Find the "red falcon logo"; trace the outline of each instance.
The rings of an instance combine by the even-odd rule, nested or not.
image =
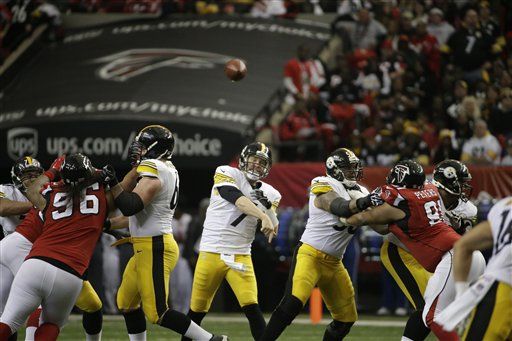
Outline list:
[[[190,69],[211,69],[217,66],[223,66],[226,62],[236,57],[206,52],[182,49],[132,49],[95,59],[93,63],[106,63],[97,70],[97,75],[104,80],[110,80],[122,82],[139,75],[162,67],[174,67]]]

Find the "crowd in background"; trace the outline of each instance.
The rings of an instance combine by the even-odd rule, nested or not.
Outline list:
[[[337,146],[348,146],[368,165],[388,166],[401,159],[415,159],[424,165],[434,164],[446,158],[459,159],[470,164],[512,164],[512,28],[511,11],[503,11],[505,2],[471,1],[417,1],[381,1],[355,2],[343,1],[347,6],[332,24],[332,37],[341,43],[326,57],[314,58],[306,46],[299,46],[296,58],[288,62],[284,69],[284,84],[287,90],[285,115],[268,121],[273,133],[272,143],[278,147],[281,160],[291,161],[320,160]]]

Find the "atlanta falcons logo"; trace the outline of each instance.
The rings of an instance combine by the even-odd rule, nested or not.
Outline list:
[[[97,69],[97,74],[101,79],[122,82],[139,75],[162,67],[176,67],[190,69],[211,69],[217,66],[222,66],[228,61],[235,57],[206,52],[182,49],[131,49],[92,60],[95,63],[108,63]]]
[[[394,167],[394,171],[396,175],[397,181],[399,183],[403,182],[404,179],[406,175],[409,175],[410,173],[409,167],[404,165],[398,165]]]

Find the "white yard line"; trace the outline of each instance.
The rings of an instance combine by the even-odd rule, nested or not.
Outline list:
[[[355,323],[356,326],[373,327],[405,327],[406,321],[394,320],[367,320],[363,319],[359,320]],[[215,315],[211,314],[213,315],[205,317],[205,321],[217,322],[232,323],[247,323],[247,319],[243,316],[229,316]],[[294,324],[307,325],[311,324],[309,318],[305,317],[297,317],[292,323]],[[120,315],[104,315],[104,321],[120,321],[124,318]],[[82,317],[83,316],[74,314],[70,316],[70,320],[77,321],[81,321]],[[322,319],[320,323],[322,325],[326,325],[332,321],[331,319]],[[266,316],[267,322],[270,317]]]

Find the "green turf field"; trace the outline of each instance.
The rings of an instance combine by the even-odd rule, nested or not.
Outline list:
[[[399,340],[405,324],[405,319],[388,317],[384,318],[379,318],[367,316],[360,316],[360,324],[353,327],[349,335],[345,340],[384,340]],[[203,324],[205,328],[215,333],[223,333],[229,335],[231,340],[252,340],[246,320],[239,315],[212,315],[207,316]],[[324,332],[324,327],[328,320],[324,320],[321,324],[314,326],[310,324],[306,316],[300,316],[285,332],[279,340],[299,340],[303,341],[310,340],[321,340]],[[124,322],[119,316],[105,316],[103,328],[103,340],[128,340],[125,327]],[[80,316],[74,315],[71,319],[69,324],[64,328],[60,335],[59,340],[85,340],[84,336]],[[161,327],[150,325],[148,328],[148,340],[179,340],[180,338],[174,333]],[[24,341],[23,330],[18,339]],[[436,340],[431,335],[427,340]]]

